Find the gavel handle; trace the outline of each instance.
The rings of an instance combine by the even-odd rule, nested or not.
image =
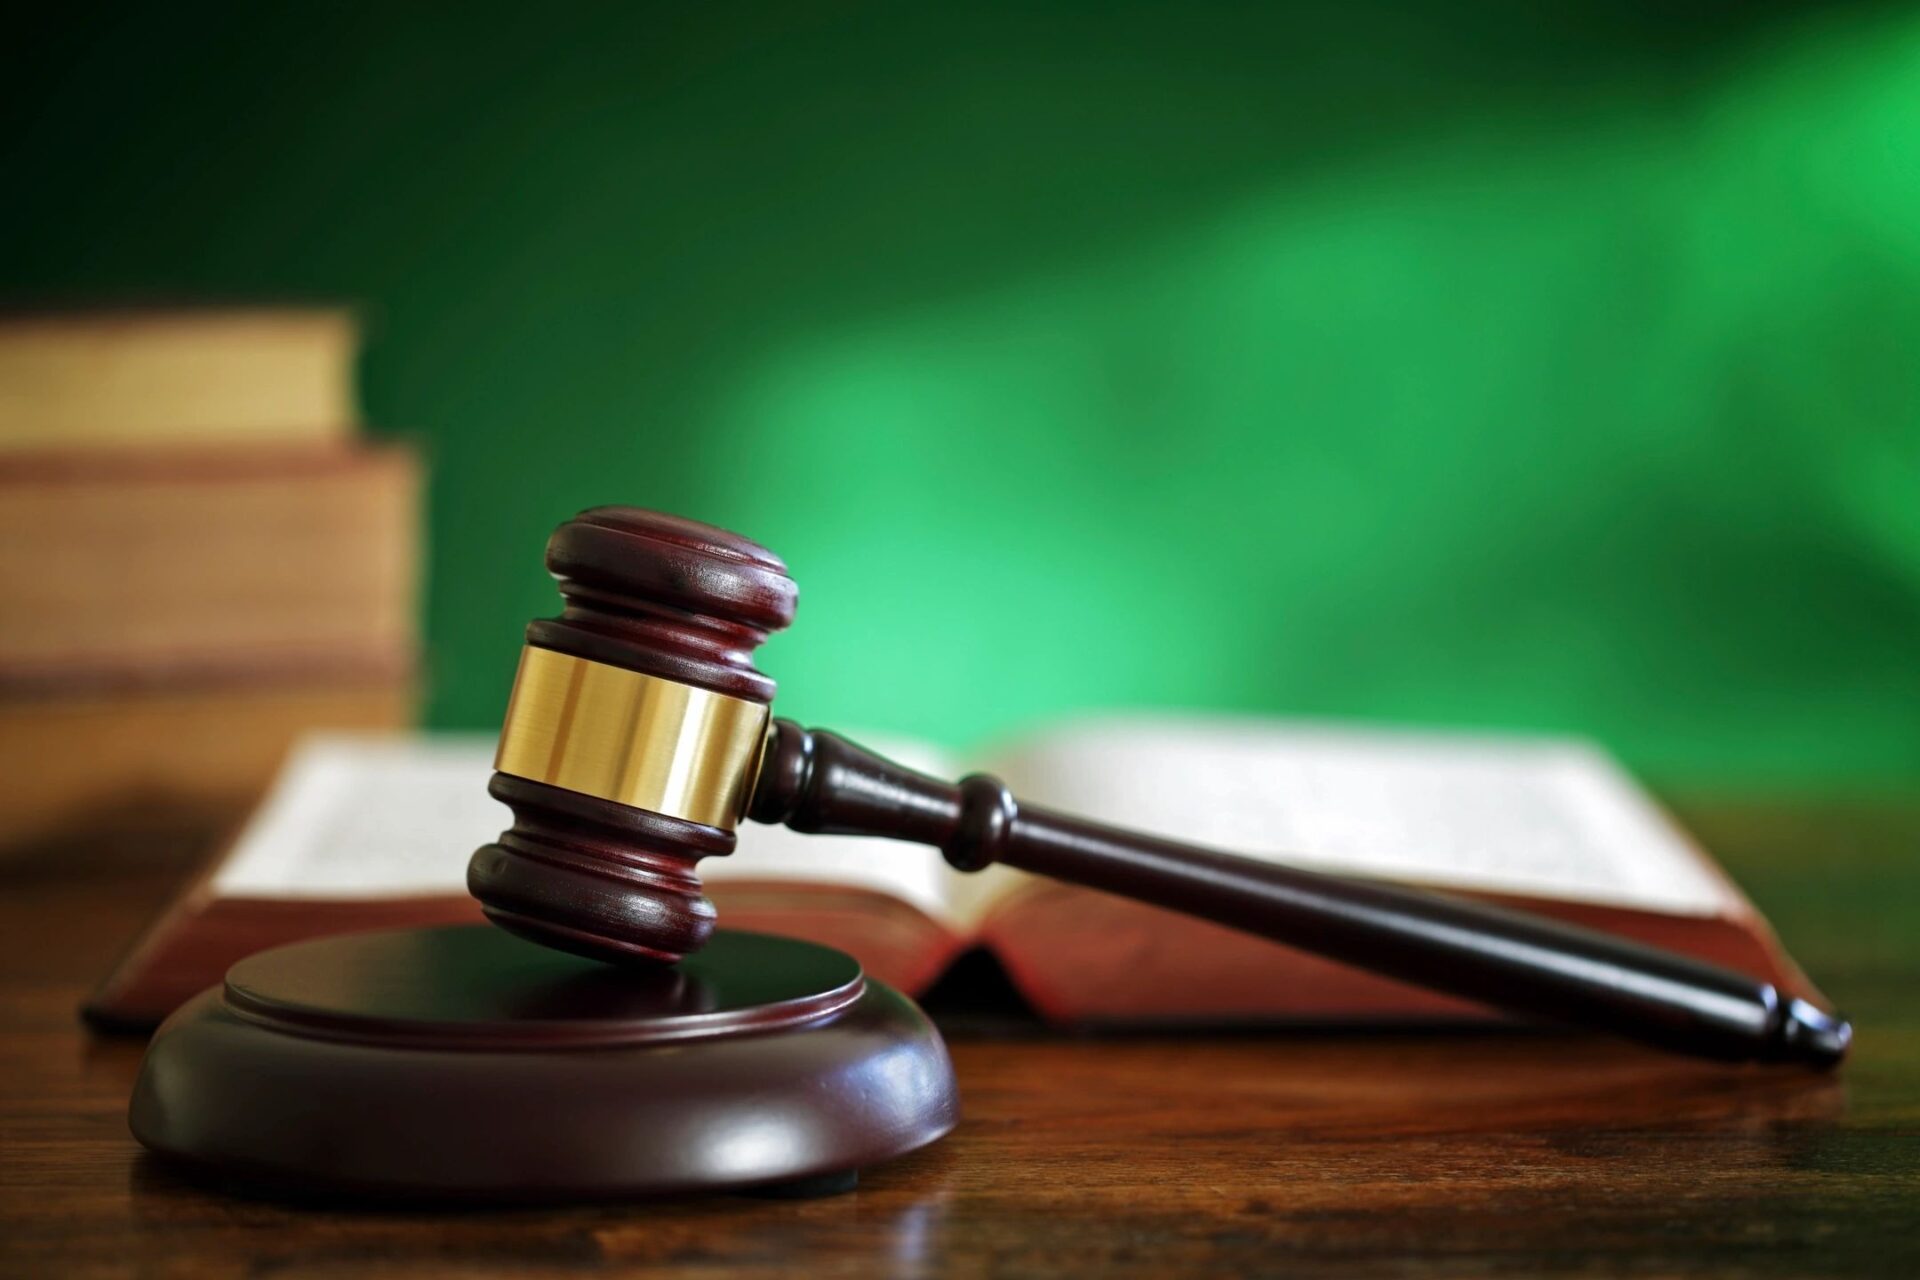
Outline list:
[[[908,770],[833,734],[775,720],[748,816],[804,832],[890,837],[939,847],[952,865],[970,872],[997,862],[1225,924],[1402,981],[1554,1021],[1612,1032],[1679,1052],[1730,1061],[1794,1062],[1827,1068],[1841,1061],[1852,1035],[1848,1022],[1747,975],[1602,933],[1455,897],[1292,868],[1154,838],[1019,804],[998,780],[979,774],[952,785]]]

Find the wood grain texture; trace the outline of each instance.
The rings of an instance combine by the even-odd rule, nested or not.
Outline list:
[[[483,1213],[299,1210],[214,1196],[143,1158],[124,1127],[140,1043],[90,1038],[73,1016],[82,994],[206,847],[198,841],[54,848],[0,865],[0,936],[8,940],[0,1008],[0,1271],[12,1275],[658,1275],[1421,1275],[1901,1276],[1920,1272],[1920,982],[1920,807],[1682,804],[1681,815],[1725,861],[1862,1031],[1855,1059],[1836,1077],[1705,1066],[1578,1036],[1316,1034],[1074,1039],[957,1029],[949,1036],[964,1096],[963,1123],[947,1141],[875,1172],[846,1197],[796,1202],[731,1198]]]

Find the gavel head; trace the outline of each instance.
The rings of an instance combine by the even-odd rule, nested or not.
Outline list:
[[[715,920],[694,866],[700,857],[731,852],[763,752],[775,683],[753,666],[754,649],[793,618],[798,591],[779,558],[749,540],[704,524],[635,508],[601,506],[561,524],[548,543],[546,561],[565,602],[560,616],[530,623],[489,791],[513,810],[514,826],[472,856],[467,885],[493,923],[540,943],[611,962],[675,961],[703,945]]]

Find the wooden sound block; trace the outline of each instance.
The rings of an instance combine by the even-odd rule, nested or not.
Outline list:
[[[945,1045],[922,1011],[836,950],[781,937],[720,930],[701,952],[670,968],[615,968],[525,942],[489,925],[471,925],[346,935],[274,949],[236,963],[225,980],[178,1010],[154,1035],[131,1099],[130,1127],[151,1150],[245,1191],[406,1199],[529,1201],[753,1188],[815,1192],[851,1188],[860,1169],[936,1141],[957,1122],[957,1092]]]

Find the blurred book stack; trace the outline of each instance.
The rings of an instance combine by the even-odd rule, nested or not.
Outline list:
[[[251,308],[25,315],[0,318],[0,842],[166,815],[219,813],[249,803],[272,777],[291,741],[308,729],[392,728],[411,720],[419,550],[419,466],[407,448],[358,440],[353,373],[359,337],[352,315],[336,309]]]

